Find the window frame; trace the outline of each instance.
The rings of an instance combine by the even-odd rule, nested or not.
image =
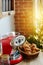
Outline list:
[[[7,13],[14,14],[15,14],[15,9],[10,11],[8,11],[2,12],[2,0],[0,0],[0,18],[4,17],[4,16],[9,14]],[[16,0],[14,0],[14,5],[15,3],[15,1]],[[15,4],[14,6],[14,8],[15,8]]]
[[[0,19],[2,15],[2,0],[0,0]]]

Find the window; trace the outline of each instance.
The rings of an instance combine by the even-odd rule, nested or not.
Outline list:
[[[3,12],[8,11],[14,10],[14,0],[2,0],[2,10]]]
[[[7,13],[13,14],[14,13],[15,14],[14,8],[16,8],[14,6],[15,0],[0,0],[0,18],[4,17],[4,16],[9,14]]]

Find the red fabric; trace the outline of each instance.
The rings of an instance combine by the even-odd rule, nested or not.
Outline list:
[[[2,41],[2,50],[3,54],[10,54],[12,49],[12,47],[10,45],[11,39],[12,41],[13,36],[9,36],[11,37],[8,37],[4,39],[0,40]]]

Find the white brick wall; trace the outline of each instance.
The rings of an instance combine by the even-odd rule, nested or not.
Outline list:
[[[8,15],[6,16],[1,18],[0,21],[0,35],[2,35],[6,33],[14,31],[14,14],[10,14],[12,15]],[[3,15],[5,15],[4,13]]]

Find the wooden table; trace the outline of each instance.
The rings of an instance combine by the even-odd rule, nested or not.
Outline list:
[[[16,65],[43,65],[43,52],[40,52],[40,53],[37,58],[31,60],[27,59],[29,60],[24,60]]]

